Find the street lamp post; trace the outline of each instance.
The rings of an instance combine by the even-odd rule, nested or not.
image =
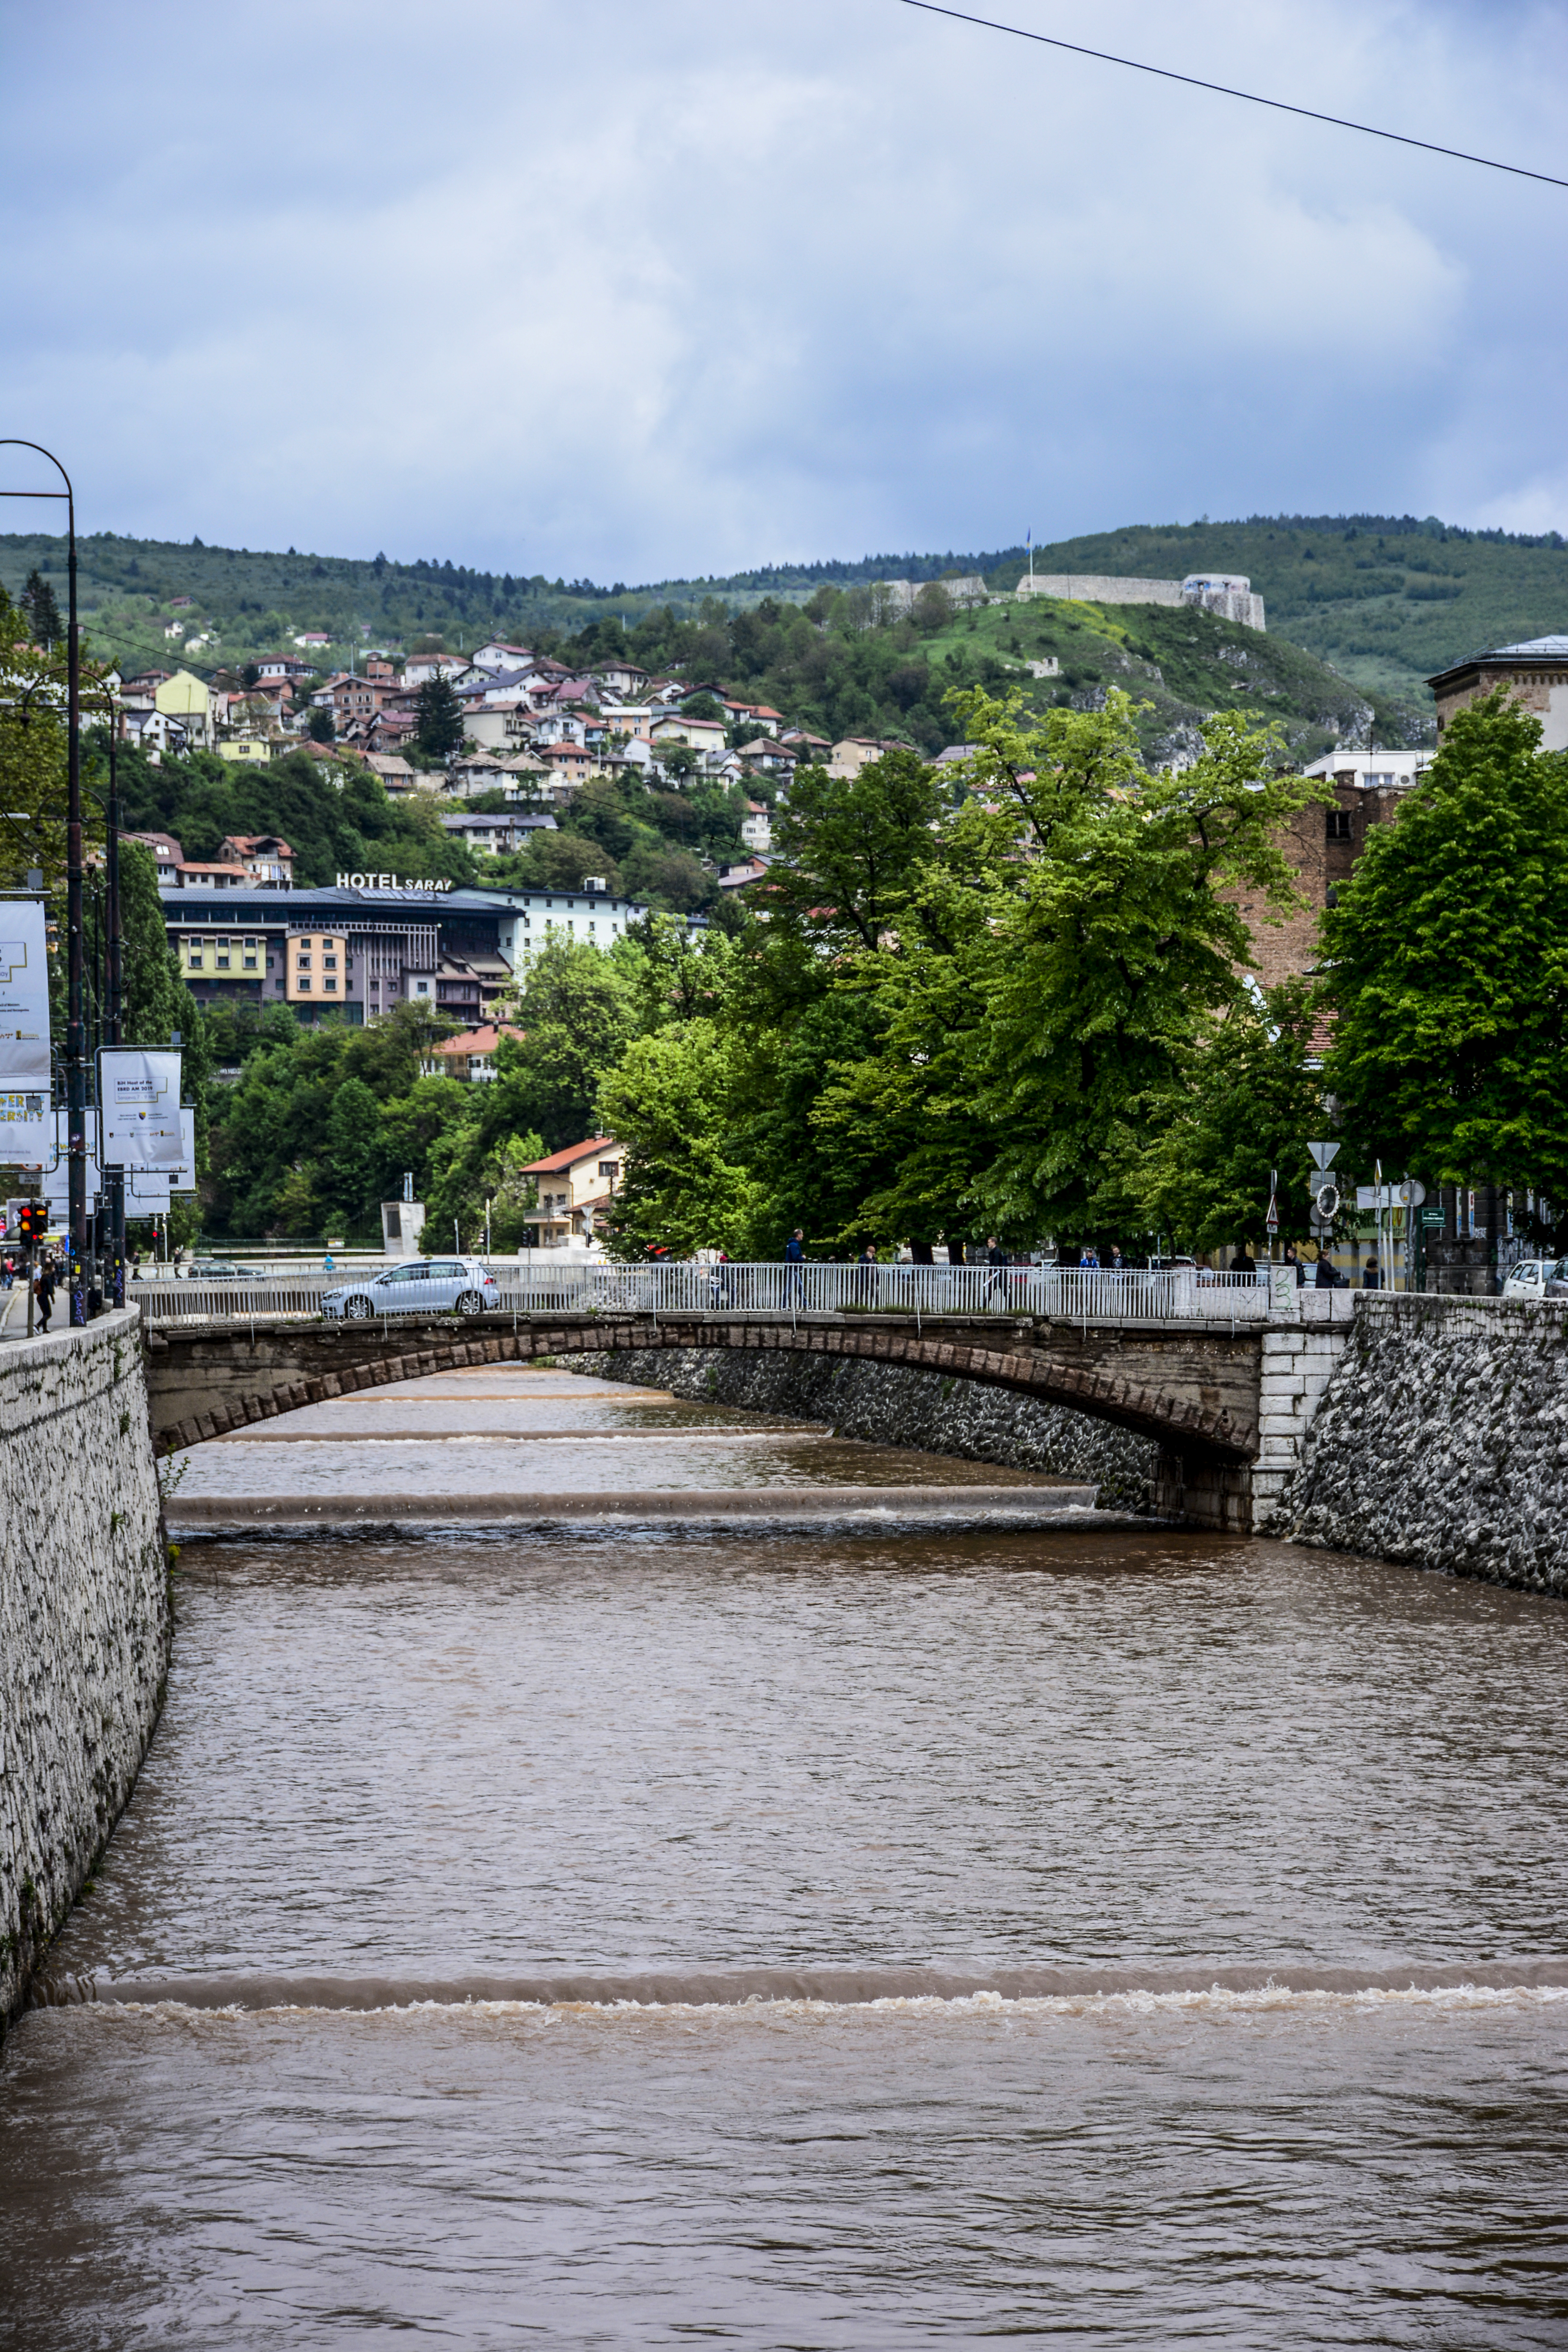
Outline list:
[[[61,462],[43,446],[20,438],[0,436],[0,446],[31,449],[53,465],[66,485],[64,490],[4,491],[0,495],[66,500],[68,508],[68,804],[67,836],[68,1020],[65,1059],[67,1078],[69,1321],[75,1326],[88,1319],[85,1278],[86,1233],[86,1062],[83,1007],[83,874],[80,771],[79,687],[77,555],[74,525],[74,488]]]

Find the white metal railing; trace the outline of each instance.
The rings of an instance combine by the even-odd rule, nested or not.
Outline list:
[[[1266,1318],[1270,1303],[1267,1279],[1249,1275],[1209,1275],[1189,1268],[1126,1271],[1023,1265],[1014,1266],[755,1263],[628,1265],[542,1255],[531,1260],[494,1264],[501,1310],[510,1315],[603,1313],[612,1315],[708,1314],[805,1316],[898,1312],[943,1317],[1036,1316],[1090,1323],[1205,1319],[1250,1324]],[[326,1292],[370,1277],[368,1272],[248,1283],[184,1280],[138,1283],[132,1291],[153,1320],[318,1314]],[[1302,1291],[1296,1295],[1305,1320],[1347,1319],[1351,1294]]]

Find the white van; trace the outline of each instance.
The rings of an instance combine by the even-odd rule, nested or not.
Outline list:
[[[1538,1260],[1522,1260],[1510,1270],[1504,1283],[1502,1296],[1507,1299],[1540,1300],[1548,1296],[1562,1296],[1568,1287],[1568,1261]]]

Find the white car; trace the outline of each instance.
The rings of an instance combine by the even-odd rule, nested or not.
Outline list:
[[[1568,1280],[1568,1261],[1531,1260],[1520,1262],[1510,1271],[1504,1284],[1502,1297],[1512,1299],[1540,1300],[1548,1296],[1562,1296],[1563,1283]]]
[[[488,1267],[474,1258],[437,1257],[401,1262],[373,1276],[348,1282],[326,1293],[321,1302],[322,1315],[332,1318],[370,1319],[400,1313],[435,1314],[448,1311],[473,1318],[500,1306],[499,1286]]]

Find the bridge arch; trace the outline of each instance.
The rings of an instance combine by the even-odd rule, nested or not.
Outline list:
[[[714,1349],[801,1353],[899,1365],[997,1387],[1083,1412],[1153,1439],[1163,1446],[1244,1465],[1258,1452],[1258,1339],[1252,1333],[1216,1336],[1205,1357],[1187,1332],[1172,1338],[1118,1328],[1100,1347],[1052,1325],[995,1318],[941,1324],[902,1317],[829,1323],[683,1315],[629,1318],[587,1316],[567,1321],[520,1320],[514,1328],[462,1327],[434,1318],[400,1324],[307,1323],[279,1318],[155,1326],[148,1334],[148,1386],[154,1450],[168,1454],[313,1403],[470,1366],[558,1359],[605,1350]]]

